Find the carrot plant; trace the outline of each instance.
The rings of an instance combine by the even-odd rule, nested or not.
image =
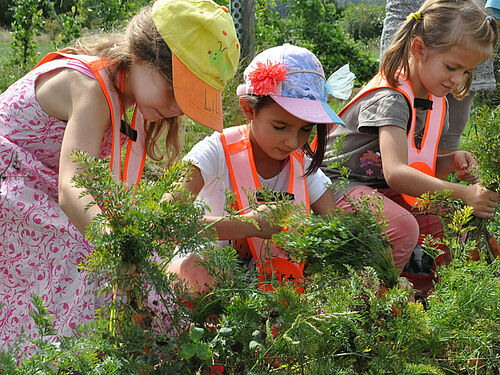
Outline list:
[[[417,202],[417,207],[424,213],[432,213],[441,218],[444,230],[448,232],[444,243],[450,248],[452,257],[465,259],[479,256],[491,262],[496,257],[500,257],[500,249],[496,239],[500,234],[499,228],[500,216],[497,209],[493,219],[485,219],[474,216],[472,208],[467,206],[460,200],[451,199],[449,192],[444,191],[431,194],[424,194]],[[479,179],[479,183],[490,190],[500,193],[500,111],[498,107],[492,110],[484,106],[475,110],[472,118],[472,126],[463,146],[472,153],[476,161],[473,171]],[[465,237],[470,241],[464,241]]]
[[[92,323],[76,329],[71,337],[60,336],[52,329],[51,320],[39,299],[34,298],[32,313],[41,333],[35,340],[20,335],[17,350],[28,345],[35,348],[35,354],[17,364],[16,350],[0,354],[0,370],[6,374],[153,374],[380,374],[495,374],[500,366],[500,316],[497,308],[500,303],[500,264],[498,260],[470,262],[462,256],[455,256],[449,265],[437,267],[439,281],[427,305],[412,301],[408,291],[395,286],[381,295],[380,284],[390,285],[392,271],[388,264],[386,238],[372,202],[360,202],[353,214],[337,213],[328,218],[316,218],[279,203],[270,206],[273,220],[288,223],[288,230],[275,238],[287,246],[292,256],[308,262],[303,294],[287,283],[273,285],[274,292],[264,292],[259,288],[257,275],[240,266],[235,249],[229,248],[218,249],[213,244],[213,233],[203,222],[203,206],[191,201],[191,196],[178,185],[187,177],[188,166],[177,165],[165,172],[158,181],[145,181],[138,187],[129,187],[115,181],[110,174],[108,161],[96,161],[79,152],[77,156],[82,168],[75,182],[93,195],[102,212],[92,223],[88,233],[96,249],[82,267],[109,292],[117,283],[127,298],[118,295],[115,302],[108,300]],[[190,293],[179,280],[165,272],[165,265],[177,253],[196,251],[202,256],[204,265],[214,278],[213,286],[202,292]],[[461,230],[469,231],[464,211],[446,231],[449,246],[465,246],[453,251],[461,255],[474,246],[470,240],[459,242]],[[440,210],[446,209],[451,223],[460,206],[444,205],[447,197],[440,197]],[[174,193],[176,200],[161,200],[165,192]],[[136,272],[127,272],[134,265]]]
[[[287,231],[281,232],[273,237],[276,243],[289,251],[292,258],[306,263],[312,267],[320,267],[331,266],[339,270],[346,269],[346,265],[350,266],[355,269],[361,269],[367,266],[373,267],[386,286],[393,287],[398,283],[398,273],[394,266],[390,246],[385,229],[385,222],[382,216],[381,203],[372,198],[367,196],[351,202],[353,212],[344,212],[340,210],[327,216],[307,215],[298,215],[290,220]]]

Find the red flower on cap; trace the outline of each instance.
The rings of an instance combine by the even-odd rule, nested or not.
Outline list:
[[[272,93],[276,93],[276,87],[278,83],[286,79],[287,70],[285,65],[280,62],[273,63],[267,59],[267,63],[257,62],[257,67],[247,76],[251,83],[253,94],[264,96]]]

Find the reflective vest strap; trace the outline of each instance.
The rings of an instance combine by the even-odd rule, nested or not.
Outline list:
[[[145,145],[144,119],[142,114],[136,106],[133,116],[131,128],[137,130],[137,137],[135,142],[128,138],[127,150],[123,168],[123,180],[127,181],[131,186],[135,180],[135,184],[139,185],[140,180],[144,167],[146,156],[146,148],[141,145]]]
[[[410,145],[410,133],[408,138],[409,148],[408,158],[410,164],[415,161],[421,161],[427,163],[432,172],[432,175],[435,175],[435,168],[437,152],[440,138],[442,133],[446,111],[446,102],[445,98],[431,98],[433,102],[433,109],[427,111],[426,120],[423,137],[421,142],[420,149],[417,149],[414,144],[414,133],[411,138],[413,141]]]
[[[247,194],[260,188],[260,182],[256,173],[252,169],[253,156],[249,142],[247,125],[225,129],[221,136],[221,140],[225,154],[227,166],[236,200],[237,206],[240,211],[249,205]],[[264,254],[261,253],[265,250],[265,242],[261,239],[247,238],[247,240],[251,254],[261,272],[262,272],[261,260]],[[240,214],[244,214],[243,210]]]
[[[37,68],[43,64],[58,58],[63,57],[64,57],[64,54],[57,52],[52,52],[50,53],[49,53],[41,59],[39,63],[31,70],[33,70]]]
[[[233,154],[239,152],[243,150],[247,147],[245,139],[243,139],[239,141],[239,142],[228,145],[228,150],[230,154]]]
[[[288,192],[295,195],[297,203],[303,202],[308,213],[310,209],[310,206],[307,183],[305,176],[304,161],[304,156],[303,152],[300,153],[295,151],[291,154],[290,163],[290,176]]]
[[[115,113],[116,108],[120,108],[119,100],[116,96],[111,94],[110,85],[108,79],[101,74],[100,70],[96,69],[97,64],[91,64],[100,58],[78,55],[73,55],[56,52],[52,52],[45,56],[35,68],[47,62],[60,58],[64,58],[78,60],[89,67],[99,83],[107,100],[112,124],[113,138],[111,154],[111,167],[114,177],[117,181],[121,180],[120,171],[121,159],[115,155],[121,155],[120,130],[120,123],[117,128],[117,122],[120,122],[121,116],[118,119]]]
[[[226,129],[221,135],[221,139],[225,153],[227,165],[234,193],[235,193],[238,207],[241,210],[248,207],[249,203],[246,190],[251,190],[256,191],[261,187],[257,172],[255,167],[251,145],[249,139],[247,126],[243,125]]]
[[[441,138],[442,133],[444,125],[444,121],[445,117],[447,111],[446,110],[447,106],[445,97],[442,97],[441,100],[435,100],[434,102],[436,105],[436,110],[438,107],[441,111],[435,111],[441,115],[435,119],[437,122],[438,120],[441,125],[438,132],[437,137],[438,141],[434,143],[434,152],[433,152],[436,156],[438,153],[439,141]]]
[[[96,77],[99,82],[108,102],[110,110],[112,125],[113,140],[111,154],[111,168],[114,176],[117,181],[122,181],[121,168],[121,151],[120,132],[122,111],[119,98],[115,93],[112,85],[105,75],[98,74]]]
[[[367,93],[379,87],[380,83],[381,82],[383,78],[380,72],[379,72],[361,89],[358,93],[346,106],[342,108],[340,112],[338,113],[339,117],[347,110],[351,107],[352,104],[356,102],[359,98],[363,96]],[[330,133],[333,129],[333,126],[331,130],[330,128]]]
[[[244,125],[243,128],[245,139],[247,154],[243,153],[243,152],[239,154],[243,157],[244,155],[247,157],[244,162],[250,166],[251,174],[254,186],[254,191],[261,189],[261,185],[254,161],[253,149],[251,145],[248,126]],[[240,180],[243,181],[243,179]]]
[[[230,155],[229,146],[227,142],[226,137],[224,133],[221,133],[220,137],[221,141],[224,151],[226,161],[226,165],[227,165],[231,183],[233,187],[233,191],[235,195],[236,202],[238,209],[241,209],[243,206],[239,192],[237,189],[234,189],[235,186],[237,186],[236,178],[234,174],[234,169],[232,166],[231,158]]]
[[[142,175],[146,154],[145,147],[144,119],[139,110],[134,115],[131,127],[137,130],[137,138],[135,143],[129,140],[123,174],[121,170],[121,143],[120,138],[121,120],[123,112],[119,96],[113,84],[109,79],[107,74],[103,70],[112,65],[107,60],[93,56],[64,54],[65,53],[53,52],[45,56],[35,68],[45,63],[59,58],[63,58],[77,60],[88,66],[98,81],[105,96],[109,107],[112,126],[111,168],[115,179],[120,182],[124,180],[130,185],[138,184]],[[134,123],[138,120],[138,126]]]
[[[295,171],[295,160],[294,158],[290,158],[289,161],[291,165],[290,166],[290,173],[288,187],[287,191],[288,193],[292,193],[294,190]]]

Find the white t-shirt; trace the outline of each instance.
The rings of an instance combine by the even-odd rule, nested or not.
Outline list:
[[[227,166],[223,147],[220,138],[220,133],[214,132],[212,135],[197,143],[183,159],[190,162],[200,169],[204,182],[204,186],[198,195],[198,199],[203,200],[211,210],[206,213],[211,216],[224,216],[225,191],[229,190],[232,191],[232,187]],[[307,185],[309,196],[309,200],[311,204],[320,198],[325,192],[330,181],[320,169],[306,178]],[[269,179],[265,179],[259,176],[260,184],[274,191],[287,191],[289,179],[290,163],[286,162],[284,167],[279,174]],[[310,158],[304,157],[305,169],[306,172],[311,162]]]

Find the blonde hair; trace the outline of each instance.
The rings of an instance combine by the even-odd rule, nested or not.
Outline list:
[[[167,81],[172,82],[172,54],[169,48],[156,29],[151,14],[151,6],[142,10],[131,19],[126,29],[122,33],[99,34],[78,39],[70,46],[64,48],[62,52],[73,54],[83,54],[106,58],[116,66],[116,75],[129,70],[133,61],[139,59],[147,62],[164,76]],[[145,127],[145,146],[148,156],[157,161],[162,160],[164,156],[158,145],[158,141],[163,132],[166,132],[165,139],[167,166],[180,156],[181,140],[181,121],[177,116],[151,123],[146,120]],[[120,97],[123,104],[120,87],[115,87]],[[125,116],[124,120],[128,123],[130,120]],[[116,83],[120,80],[112,80]]]
[[[467,46],[486,56],[491,56],[495,45],[498,39],[498,27],[495,19],[490,16],[477,4],[472,0],[426,0],[417,13],[419,17],[409,16],[396,33],[390,46],[384,54],[382,60],[380,70],[392,87],[397,87],[398,75],[400,71],[408,74],[409,68],[410,49],[415,36],[421,37],[426,47],[436,51],[445,51],[454,46]],[[473,74],[469,74],[462,84],[453,91],[455,97],[460,98],[466,95],[470,87]]]

